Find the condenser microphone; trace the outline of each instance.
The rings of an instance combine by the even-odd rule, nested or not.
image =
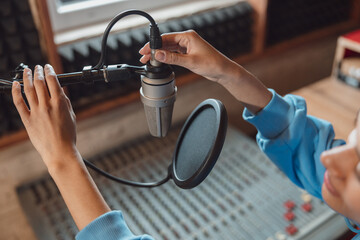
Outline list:
[[[150,60],[147,64],[145,73],[141,77],[141,86],[140,91],[141,99],[143,103],[149,131],[152,136],[159,137],[165,137],[171,125],[173,108],[176,97],[177,89],[175,85],[175,75],[170,66],[166,64],[163,64],[155,59],[155,52],[162,47],[162,39],[160,35],[159,28],[155,25],[150,27],[150,39],[149,43],[151,51],[151,56]]]
[[[176,97],[177,89],[175,85],[175,75],[169,65],[158,63],[156,64],[152,61],[146,65],[146,74],[141,76],[141,86],[140,91],[141,99],[143,103],[149,131],[152,136],[159,137],[165,137],[171,125],[173,108]]]

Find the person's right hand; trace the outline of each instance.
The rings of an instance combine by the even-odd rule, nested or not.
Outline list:
[[[194,31],[190,30],[185,32],[164,34],[162,36],[163,48],[160,50],[156,50],[155,59],[163,63],[177,65],[184,67],[208,79],[219,83],[223,86],[239,101],[251,112],[255,114],[268,104],[272,97],[272,93],[253,75],[247,71],[241,66],[223,55],[203,39]],[[148,43],[138,52],[144,56],[139,60],[144,64],[151,59],[151,50]]]
[[[227,76],[231,76],[233,71],[237,69],[234,65],[234,62],[222,54],[202,38],[193,30],[183,32],[164,34],[162,35],[163,47],[161,50],[156,50],[155,59],[163,63],[182,66],[210,80],[221,83],[221,80],[225,80]],[[139,60],[144,64],[150,60],[150,51],[149,42],[138,52],[144,56]]]

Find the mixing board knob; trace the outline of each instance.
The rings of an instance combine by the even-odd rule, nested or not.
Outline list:
[[[289,200],[284,203],[284,207],[288,210],[292,210],[295,206],[295,203],[293,201]]]
[[[305,192],[301,194],[301,197],[304,202],[307,203],[311,202],[312,198],[313,197],[309,194]]]
[[[304,205],[303,203],[301,207],[302,209],[302,210],[306,212],[310,212],[312,209],[312,204],[310,203],[304,203]]]
[[[285,229],[288,234],[290,235],[294,235],[298,230],[293,224],[290,224],[290,225],[285,228],[287,229]]]
[[[280,232],[277,232],[275,235],[276,239],[279,240],[286,240],[287,238],[287,237],[284,233]]]
[[[286,212],[284,215],[284,217],[287,221],[291,221],[295,218],[295,214],[293,212],[289,211],[290,212]]]

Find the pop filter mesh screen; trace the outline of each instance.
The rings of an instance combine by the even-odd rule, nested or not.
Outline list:
[[[219,127],[216,124],[216,114],[215,110],[211,107],[207,107],[202,109],[187,125],[182,137],[181,142],[179,142],[179,148],[176,157],[175,169],[177,177],[182,180],[186,180],[193,176],[197,170],[201,167],[203,163],[207,158],[210,151],[215,141],[217,133],[216,129]]]

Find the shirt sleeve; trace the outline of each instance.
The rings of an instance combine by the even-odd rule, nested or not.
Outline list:
[[[122,214],[120,211],[112,211],[102,215],[93,221],[89,224],[76,235],[76,240],[125,240],[153,240],[153,238],[148,235],[144,235],[136,236],[132,233],[126,224]]]
[[[255,126],[258,131],[256,138],[258,144],[262,151],[298,186],[306,190],[311,194],[321,199],[321,187],[323,183],[323,177],[325,172],[325,168],[320,161],[320,156],[323,151],[345,143],[343,140],[336,140],[333,128],[330,123],[307,114],[306,102],[302,97],[288,94],[284,97],[279,96],[274,90],[270,89],[273,94],[272,98],[268,105],[255,115],[251,114],[246,108],[243,113],[243,118]]]

